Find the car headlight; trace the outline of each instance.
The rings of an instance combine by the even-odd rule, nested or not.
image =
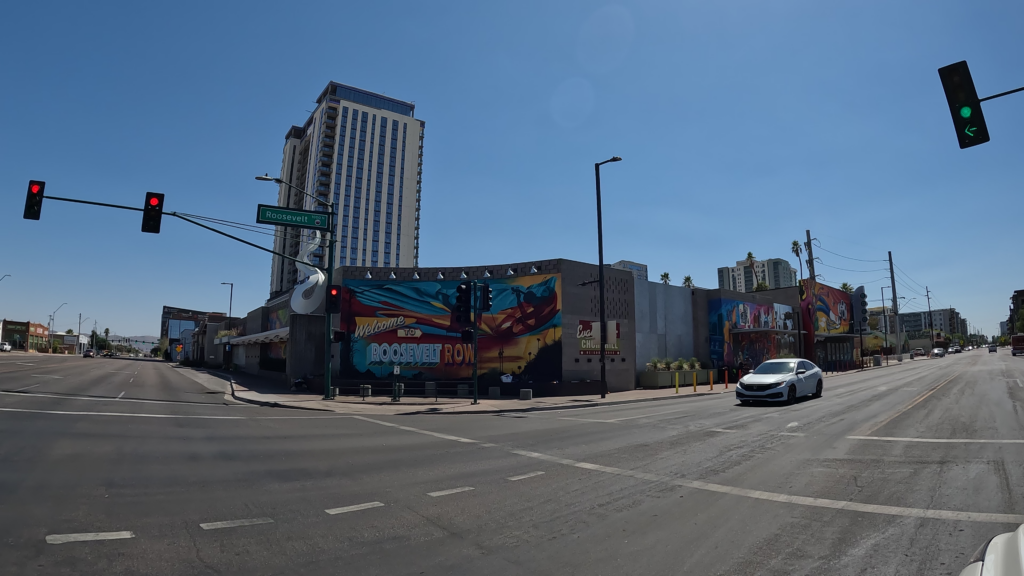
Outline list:
[[[785,380],[783,380],[776,383],[776,387],[781,387],[786,385],[789,384],[789,380],[787,379]]]

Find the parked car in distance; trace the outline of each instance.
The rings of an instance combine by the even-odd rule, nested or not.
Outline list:
[[[113,357],[114,355],[112,351],[106,350],[108,351],[104,351],[101,355],[103,357]]]
[[[920,348],[915,348],[912,352],[912,357],[922,357],[926,355],[924,349],[919,347]]]
[[[990,353],[997,352],[997,348],[998,349],[996,344],[990,344],[988,347],[988,352]]]
[[[946,350],[942,348],[934,348],[931,352],[932,357],[941,358],[939,357],[944,357],[946,354]]]
[[[799,359],[775,359],[764,362],[751,372],[741,378],[735,392],[737,398],[743,405],[755,401],[768,401],[793,403],[797,397],[808,395],[816,398],[821,397],[823,390],[823,379],[821,369],[810,361]]]
[[[95,358],[96,355],[94,350],[92,349],[86,349],[83,353],[83,357],[86,358]]]
[[[950,348],[949,352],[952,353],[959,353],[962,351],[960,347],[958,346],[954,346]]]
[[[1011,340],[1010,344],[1011,348],[1011,355],[1015,356],[1019,354],[1024,354],[1024,334],[1017,334],[1011,336]]]
[[[8,352],[12,351],[12,348],[9,342],[0,342],[0,352]]]

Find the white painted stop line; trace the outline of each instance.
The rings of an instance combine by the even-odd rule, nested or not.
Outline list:
[[[45,539],[48,544],[60,544],[72,542],[92,541],[105,540],[126,539],[135,538],[134,532],[129,531],[119,531],[119,532],[85,533],[54,535],[47,535]]]
[[[475,489],[471,487],[460,487],[452,489],[433,492],[428,493],[427,495],[433,497],[438,497],[468,491]]]
[[[264,517],[265,518],[256,518],[227,521],[207,523],[200,524],[200,527],[205,530],[209,530],[243,526],[264,524],[269,523],[273,523],[273,519]]]
[[[363,510],[378,507],[384,506],[384,504],[379,502],[371,502],[367,503],[325,510],[325,512],[332,515]]]

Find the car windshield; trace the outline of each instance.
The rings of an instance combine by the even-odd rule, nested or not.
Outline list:
[[[796,362],[766,362],[757,367],[753,372],[755,374],[788,374],[793,373],[796,365]]]

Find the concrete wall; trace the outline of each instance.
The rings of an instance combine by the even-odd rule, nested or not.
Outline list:
[[[223,353],[224,345],[215,345],[216,336],[217,332],[222,329],[222,325],[226,327],[226,323],[208,323],[204,338],[204,348],[205,358],[202,359],[204,365],[211,368],[221,368],[223,365]]]
[[[599,270],[596,265],[567,260],[560,260],[563,304],[562,309],[563,382],[570,383],[588,380],[595,384],[600,383],[600,365],[598,356],[581,356],[577,329],[580,320],[598,321],[600,316],[599,303],[599,289],[597,283],[582,287],[577,285],[582,282],[597,279]],[[619,322],[620,340],[620,354],[616,356],[607,356],[606,373],[609,391],[633,390],[636,386],[636,345],[634,303],[634,280],[632,272],[605,267],[606,320]]]
[[[287,375],[290,381],[309,376],[322,376],[324,372],[324,316],[291,314],[289,318],[289,337],[286,362],[287,368]]]
[[[634,284],[635,303],[636,357],[636,369],[637,375],[644,370],[647,362],[652,358],[690,358],[696,355],[694,337],[693,289],[653,282],[636,280]]]

